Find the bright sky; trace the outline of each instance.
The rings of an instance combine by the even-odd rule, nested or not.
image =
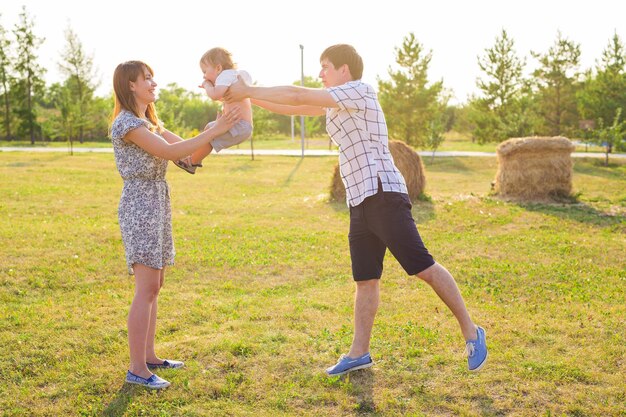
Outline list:
[[[70,25],[77,34],[87,52],[93,54],[100,81],[98,94],[105,95],[111,90],[112,75],[117,63],[137,58],[146,62],[155,70],[155,80],[162,87],[172,82],[195,92],[201,78],[198,62],[202,54],[211,47],[221,46],[231,51],[240,68],[246,69],[260,85],[290,84],[301,78],[300,44],[304,45],[304,75],[316,76],[319,71],[319,54],[328,46],[338,43],[351,43],[363,57],[365,65],[363,80],[376,86],[378,77],[388,78],[388,67],[395,64],[394,50],[409,32],[414,32],[418,41],[434,52],[428,76],[431,81],[443,80],[446,87],[452,90],[456,103],[465,101],[468,95],[476,92],[475,80],[480,74],[476,58],[492,45],[503,27],[514,40],[519,56],[526,56],[530,69],[535,63],[529,51],[545,52],[555,41],[559,29],[565,37],[581,44],[583,69],[592,67],[615,32],[626,42],[626,0],[527,0],[523,2],[509,2],[505,0],[433,0],[428,2],[415,0],[317,0],[304,3],[296,0],[151,1],[25,0],[2,0],[0,24],[10,31],[14,28],[23,4],[35,23],[34,34],[47,38],[39,50],[40,62],[48,70],[45,77],[48,83],[61,81],[57,63],[66,43],[63,31]]]

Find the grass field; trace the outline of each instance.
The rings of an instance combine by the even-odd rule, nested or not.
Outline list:
[[[342,378],[327,378],[322,371],[351,345],[353,288],[347,241],[348,213],[345,204],[328,202],[328,189],[335,158],[233,157],[210,158],[201,172],[192,177],[172,166],[169,173],[177,254],[176,265],[169,269],[159,303],[158,351],[163,357],[186,360],[186,369],[160,373],[174,385],[160,394],[122,384],[128,362],[126,318],[135,285],[126,272],[117,220],[117,205],[122,185],[111,154],[33,154],[0,152],[0,371],[0,416],[13,416],[626,416],[626,164],[601,167],[596,161],[576,159],[574,183],[579,203],[567,205],[521,205],[503,202],[488,196],[497,166],[494,158],[426,158],[428,201],[416,203],[413,209],[421,234],[434,256],[455,275],[473,318],[487,329],[491,357],[479,374],[468,374],[463,353],[464,343],[453,317],[426,284],[407,276],[389,255],[383,279],[381,304],[372,340],[372,354],[377,366]]]
[[[445,140],[438,149],[440,151],[462,151],[495,152],[498,143],[484,143],[486,144],[472,143],[468,135],[451,132],[446,135]],[[256,138],[252,144],[255,149],[301,149],[302,144],[298,135],[293,141],[290,137],[282,135],[269,138]],[[40,146],[49,147],[68,148],[68,142],[37,142],[32,146],[29,141],[0,141],[0,147],[21,147]],[[327,136],[322,137],[306,138],[304,143],[305,149],[317,150],[318,149],[331,149],[336,150],[337,148],[334,144],[330,144]],[[110,141],[106,140],[96,142],[74,143],[74,148],[93,147],[98,148],[107,147],[111,147]],[[575,152],[604,152],[604,148],[594,145],[588,146],[577,144]],[[250,149],[250,141],[247,141],[236,147],[236,149]]]

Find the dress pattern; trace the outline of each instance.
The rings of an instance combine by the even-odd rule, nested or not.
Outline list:
[[[111,125],[110,137],[113,145],[116,165],[124,183],[118,209],[118,216],[129,274],[135,274],[132,267],[136,262],[158,270],[174,263],[175,250],[173,245],[170,198],[169,188],[165,178],[168,161],[154,156],[132,143],[127,143],[123,139],[128,132],[140,126],[153,127],[149,121],[136,117],[133,113],[122,110]]]

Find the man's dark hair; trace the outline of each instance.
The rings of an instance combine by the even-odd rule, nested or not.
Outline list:
[[[353,80],[361,80],[363,69],[363,62],[361,57],[351,45],[345,44],[338,44],[329,47],[324,50],[320,57],[320,61],[326,59],[331,62],[336,69],[345,64],[347,65]]]

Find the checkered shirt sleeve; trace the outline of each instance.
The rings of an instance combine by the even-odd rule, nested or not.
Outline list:
[[[378,190],[378,178],[380,178],[384,191],[408,193],[404,179],[395,165],[388,146],[388,134],[386,122],[375,91],[371,86],[360,81],[352,81],[340,86],[328,88],[329,92],[339,107],[327,109],[326,128],[333,141],[339,146],[340,152],[339,156],[340,172],[346,191],[347,204],[354,207],[361,203],[366,197],[376,194]]]

